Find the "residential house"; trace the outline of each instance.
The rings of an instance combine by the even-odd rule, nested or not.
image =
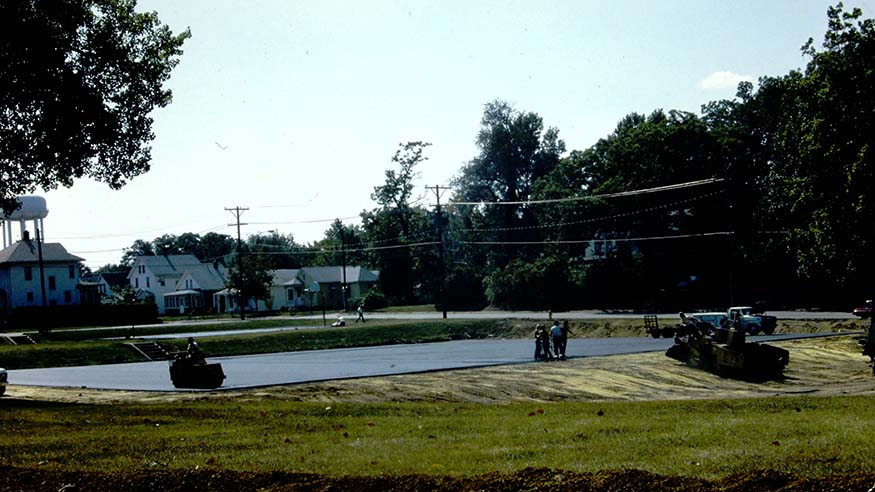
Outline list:
[[[25,235],[24,239],[0,250],[0,313],[19,307],[43,305],[42,286],[45,285],[45,305],[71,305],[80,304],[79,277],[80,264],[84,259],[71,254],[59,243],[45,243],[41,244],[42,256],[42,270],[40,266],[39,249],[37,244]]]
[[[344,300],[341,293],[344,280],[349,288],[346,297],[347,302],[364,295],[378,282],[378,273],[360,266],[345,266],[346,273],[344,278],[344,267],[338,266],[327,266],[325,267],[306,267],[301,269],[297,277],[301,282],[301,295],[304,300],[304,305],[311,307],[323,307],[335,309],[340,309],[344,307]]]
[[[270,289],[271,296],[269,302],[248,300],[246,309],[251,311],[294,310],[305,308],[316,308],[343,309],[343,301],[341,294],[343,282],[343,267],[336,266],[326,267],[306,267],[299,269],[281,269],[272,271],[272,283]],[[346,270],[346,282],[349,290],[347,301],[364,295],[375,285],[378,279],[377,273],[362,267],[348,266]],[[237,311],[237,292],[233,289],[225,289],[214,294],[214,304],[219,312]]]
[[[127,272],[104,272],[83,276],[80,278],[80,287],[82,290],[82,304],[94,304],[98,303],[107,304],[123,301],[119,293],[123,288],[129,286],[127,278]],[[96,292],[97,299],[86,301],[85,296],[88,291],[90,296],[91,289],[83,288],[91,285]]]
[[[278,269],[271,272],[273,277],[270,291],[271,299],[266,308],[272,310],[294,310],[299,309],[304,306],[303,289],[303,283],[298,277],[301,271],[300,269]]]
[[[135,261],[127,278],[130,286],[137,291],[139,297],[152,300],[158,307],[159,314],[174,314],[187,312],[192,309],[207,311],[213,310],[213,293],[224,288],[225,276],[225,267],[218,263],[202,263],[193,255],[162,255],[158,256],[139,256]]]

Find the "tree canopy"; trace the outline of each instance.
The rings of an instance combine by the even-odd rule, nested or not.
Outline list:
[[[135,12],[135,0],[13,0],[0,2],[0,206],[8,212],[18,207],[15,196],[32,192],[38,187],[45,189],[72,185],[75,179],[87,176],[118,189],[129,180],[149,170],[153,135],[151,112],[170,103],[171,91],[163,87],[180,58],[182,44],[191,35],[188,30],[176,35],[158,20],[157,14]]]

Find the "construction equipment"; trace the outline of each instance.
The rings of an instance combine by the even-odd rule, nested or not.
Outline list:
[[[724,328],[716,328],[707,333],[698,326],[688,321],[676,327],[675,344],[666,351],[667,356],[695,367],[701,368],[722,376],[737,378],[754,381],[763,381],[782,377],[784,369],[789,362],[789,352],[784,349],[763,343],[746,342],[746,331]]]
[[[189,357],[185,354],[177,354],[170,363],[170,375],[173,385],[177,388],[212,389],[221,386],[223,381],[226,377],[220,363],[208,363],[204,360],[199,360]]]

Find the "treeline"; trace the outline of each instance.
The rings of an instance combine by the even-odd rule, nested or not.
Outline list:
[[[872,247],[875,242],[875,207],[869,196],[875,177],[872,146],[875,109],[875,24],[857,9],[846,11],[841,4],[828,10],[828,28],[821,51],[809,40],[802,49],[809,62],[803,70],[739,85],[736,98],[706,103],[699,114],[658,109],[647,115],[633,113],[620,120],[615,130],[590,148],[568,152],[556,128],[546,127],[541,117],[497,100],[486,105],[477,138],[478,154],[459,171],[441,208],[422,206],[413,195],[416,166],[426,159],[428,143],[414,141],[400,146],[382,184],[373,191],[374,208],[361,213],[362,227],[334,223],[320,242],[299,246],[292,237],[277,234],[250,236],[246,249],[273,268],[326,264],[361,264],[380,271],[380,288],[391,304],[432,303],[458,309],[491,306],[520,309],[618,308],[679,309],[765,301],[772,306],[847,307],[867,297],[874,297]],[[204,236],[184,235],[134,245],[125,256],[146,253],[191,252],[203,259],[227,257],[237,246],[229,236],[211,233]]]

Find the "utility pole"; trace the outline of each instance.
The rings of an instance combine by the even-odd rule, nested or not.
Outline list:
[[[44,262],[42,250],[42,243],[39,228],[35,228],[37,244],[40,279],[40,283],[42,299],[42,306],[45,307],[47,306],[46,290],[45,283]]]
[[[342,267],[342,284],[341,288],[342,302],[343,311],[348,311],[347,300],[347,292],[348,288],[346,270],[346,260],[345,243],[343,226],[337,218],[337,222],[339,225],[339,232],[341,243]]]
[[[241,214],[249,208],[233,207],[224,209],[230,212],[236,217],[237,239],[237,251],[238,273],[242,284],[238,286],[238,305],[240,309],[240,319],[245,320],[244,310],[246,299],[244,291],[245,281],[241,234],[241,225],[248,225],[244,223],[241,224],[240,220]],[[229,224],[229,226],[233,226],[236,224]]]
[[[439,256],[439,273],[441,282],[438,301],[441,307],[443,320],[447,318],[447,312],[445,298],[445,278],[446,276],[445,269],[443,231],[443,217],[440,202],[440,198],[443,192],[450,189],[449,187],[437,185],[431,187],[426,186],[426,188],[434,192],[436,200],[436,218],[438,234]]]

